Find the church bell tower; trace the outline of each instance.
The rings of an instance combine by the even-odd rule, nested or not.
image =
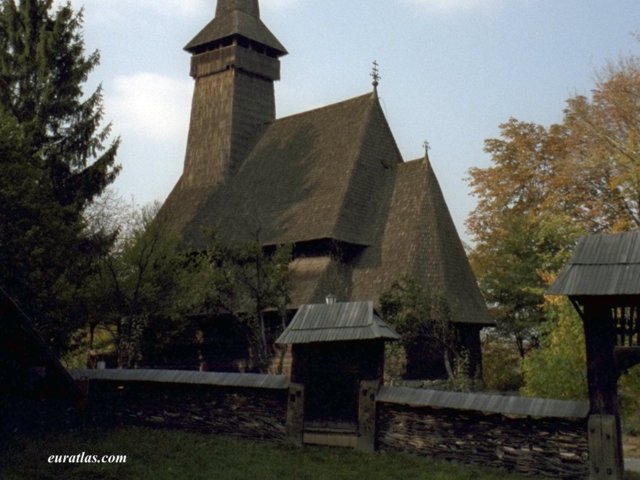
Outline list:
[[[274,82],[280,78],[280,57],[287,53],[285,49],[260,19],[258,0],[218,0],[215,18],[185,46],[185,50],[191,54],[191,75],[195,80],[189,131],[182,181],[184,187],[214,187],[222,183],[234,173],[248,152],[249,145],[260,125],[275,120]]]

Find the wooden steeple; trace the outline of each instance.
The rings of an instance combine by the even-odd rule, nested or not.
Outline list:
[[[270,56],[279,57],[288,52],[263,23],[260,19],[260,13],[258,0],[218,0],[215,18],[186,45],[185,50],[191,53],[199,53],[216,48],[236,36],[249,40],[269,51]]]
[[[192,56],[191,73],[195,80],[191,121],[183,174],[160,211],[186,250],[201,251],[207,247],[212,231],[223,244],[238,245],[258,239],[266,250],[282,244],[294,245],[294,258],[290,265],[291,280],[290,310],[297,310],[301,305],[319,303],[330,290],[345,301],[378,303],[381,293],[396,281],[408,276],[419,280],[430,292],[445,292],[455,325],[460,323],[461,339],[472,353],[469,360],[479,365],[480,351],[479,330],[484,326],[493,324],[466,257],[435,176],[426,159],[404,163],[375,90],[381,76],[375,64],[372,76],[375,91],[337,103],[279,119],[275,118],[274,81],[279,79],[279,57],[287,52],[261,21],[258,0],[218,0],[216,16],[185,48]]]
[[[219,1],[216,10],[216,17],[220,17],[224,15],[233,13],[235,11],[242,11],[254,17],[259,17],[259,5],[258,0],[228,0],[226,1]]]
[[[260,20],[258,0],[218,0],[215,18],[186,45],[185,50],[192,54],[191,75],[195,81],[189,132],[182,180],[178,188],[210,188],[224,183],[242,162],[260,126],[275,119],[274,81],[280,79],[280,63],[278,58],[287,53],[283,46]]]

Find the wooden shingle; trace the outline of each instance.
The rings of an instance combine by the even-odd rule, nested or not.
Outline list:
[[[160,211],[187,250],[205,250],[213,232],[222,243],[235,244],[258,240],[266,249],[283,244],[294,244],[295,259],[291,262],[291,309],[296,310],[302,305],[321,303],[330,292],[343,301],[371,301],[376,305],[382,292],[404,277],[415,277],[430,293],[445,295],[454,322],[480,326],[492,324],[435,175],[426,159],[404,163],[375,91],[348,100],[276,120],[272,84],[280,75],[276,56],[286,52],[259,20],[258,0],[219,0],[215,19],[186,48],[193,54],[192,73],[197,80],[184,173]],[[246,55],[252,58],[251,68],[240,61]]]
[[[215,18],[208,24],[185,46],[185,50],[192,53],[206,50],[210,45],[238,36],[251,40],[272,50],[274,54],[279,56],[287,53],[285,48],[269,30],[259,18],[259,9],[258,0],[219,0]]]
[[[277,340],[275,344],[295,344],[329,342],[356,341],[382,339],[387,340],[400,340],[400,335],[381,319],[374,310],[372,302],[340,302],[329,304],[308,304],[300,307],[290,324]]]
[[[547,293],[554,295],[586,296],[597,295],[640,295],[640,231],[614,234],[597,234],[584,237],[579,242],[571,259]]]

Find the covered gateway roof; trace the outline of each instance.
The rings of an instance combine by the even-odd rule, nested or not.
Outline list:
[[[373,308],[373,302],[358,302],[305,305],[301,306],[290,324],[277,340],[276,344],[294,344],[382,339],[391,340],[397,340],[401,337],[376,314]]]
[[[583,237],[578,244],[572,258],[560,274],[554,284],[549,288],[548,293],[554,295],[587,296],[618,295],[640,295],[640,232],[627,232],[615,234],[599,234]]]

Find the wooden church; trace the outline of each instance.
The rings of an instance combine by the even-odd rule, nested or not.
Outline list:
[[[257,232],[265,250],[281,244],[293,245],[294,257],[290,265],[291,285],[291,313],[306,304],[322,303],[329,293],[341,301],[371,301],[377,305],[381,293],[403,277],[414,277],[430,291],[444,294],[462,343],[469,349],[472,363],[480,365],[480,329],[492,323],[428,158],[404,162],[381,108],[376,89],[355,98],[277,120],[273,83],[280,79],[280,58],[288,52],[260,19],[258,0],[218,0],[215,18],[184,47],[191,55],[191,74],[195,83],[184,171],[160,212],[188,249],[204,249],[210,232],[215,230],[222,241],[232,243],[256,239]]]

